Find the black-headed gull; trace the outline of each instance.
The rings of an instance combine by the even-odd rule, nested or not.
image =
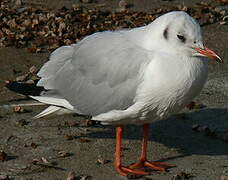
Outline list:
[[[221,58],[214,52],[203,45],[201,31],[199,24],[185,12],[175,11],[161,16],[146,26],[128,30],[108,31],[96,33],[86,37],[78,43],[70,46],[64,46],[59,48],[52,53],[49,60],[40,70],[38,74],[41,78],[37,84],[39,88],[38,91],[31,91],[30,97],[44,103],[52,105],[35,117],[38,118],[54,113],[76,113],[82,115],[90,116],[92,120],[100,121],[103,124],[117,124],[116,133],[115,168],[121,175],[125,176],[130,173],[140,175],[145,175],[150,174],[140,168],[147,166],[155,170],[164,171],[172,165],[159,162],[151,162],[147,160],[146,155],[148,124],[158,120],[164,119],[180,110],[188,104],[194,97],[200,93],[206,81],[208,72],[208,58],[222,63]],[[126,124],[143,124],[144,132],[143,131],[142,151],[139,162],[129,166],[122,166],[121,161],[121,146],[123,127]],[[16,91],[15,87],[20,88],[27,85],[21,84],[10,83],[6,85],[11,89]]]

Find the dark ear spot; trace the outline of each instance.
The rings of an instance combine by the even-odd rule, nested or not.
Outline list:
[[[163,35],[166,40],[168,39],[168,27],[164,30]]]

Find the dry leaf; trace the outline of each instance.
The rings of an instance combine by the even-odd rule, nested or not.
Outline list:
[[[59,151],[58,154],[59,157],[66,157],[70,156],[70,153],[63,151]]]
[[[228,176],[221,176],[221,180],[228,180]]]
[[[25,111],[25,109],[23,107],[17,106],[15,107],[14,108],[14,112],[19,113],[24,113]]]
[[[47,158],[41,157],[41,158],[42,162],[46,163],[47,164],[51,163],[46,159]]]
[[[71,135],[66,135],[63,137],[67,140],[73,140],[75,138]]]
[[[76,177],[75,172],[72,171],[68,173],[66,180],[76,180]]]
[[[37,68],[35,66],[31,66],[33,67],[30,67],[29,72],[33,74],[37,73]]]
[[[8,159],[8,155],[3,151],[0,151],[0,161],[6,161]]]

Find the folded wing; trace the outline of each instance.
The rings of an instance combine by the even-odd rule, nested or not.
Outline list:
[[[141,67],[147,64],[149,61],[146,50],[138,46],[125,36],[126,31],[117,31],[113,32],[107,31],[108,32],[96,33],[87,37],[75,45],[62,47],[56,50],[51,56],[50,60],[43,66],[38,75],[42,77],[38,85],[42,86],[46,89],[52,89],[69,102],[77,111],[87,115],[96,115],[113,110],[122,110],[126,109],[133,104],[137,88],[140,83]]]

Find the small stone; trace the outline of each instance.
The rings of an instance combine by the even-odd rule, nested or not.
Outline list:
[[[199,131],[200,125],[199,124],[195,124],[192,126],[192,130],[195,131]]]
[[[228,133],[224,133],[222,136],[222,138],[224,141],[228,141]]]
[[[28,84],[34,84],[34,80],[30,79],[25,82]]]
[[[29,72],[33,74],[37,73],[37,68],[35,66],[31,66],[33,67],[30,67]]]
[[[40,159],[33,159],[32,162],[32,164],[37,165],[40,161]]]
[[[92,0],[80,0],[80,2],[85,3],[92,3],[94,1]]]
[[[91,141],[90,140],[86,138],[79,138],[78,140],[83,143],[87,143]]]
[[[0,151],[0,161],[2,161],[2,162],[7,160],[8,159],[8,155],[3,151]]]
[[[183,180],[182,177],[177,174],[178,175],[174,175],[172,178],[172,180]]]
[[[137,179],[143,176],[140,175],[130,174],[127,174],[126,178],[129,179]]]
[[[99,156],[97,160],[97,163],[100,164],[105,164],[111,161],[106,159],[105,159],[100,156]]]
[[[172,177],[172,180],[181,180],[188,179],[192,177],[194,177],[188,173],[182,171],[178,173]]]
[[[30,145],[31,147],[35,149],[35,147],[36,149],[38,145],[32,142]]]
[[[223,21],[219,23],[221,24],[219,25],[224,25],[228,24],[228,22]]]
[[[129,4],[125,1],[127,0],[120,0],[118,6],[119,4],[119,8],[117,8],[117,12],[122,12],[126,10],[128,5]]]
[[[67,122],[66,124],[71,127],[74,127],[79,126],[79,123],[74,121],[72,122]]]
[[[185,106],[190,110],[194,109],[194,107],[196,103],[193,101],[191,102],[187,105]]]
[[[17,106],[15,107],[14,108],[14,112],[19,113],[24,113],[25,111],[25,109],[23,107]]]
[[[15,6],[17,6],[17,7],[22,5],[22,1],[20,0],[16,0],[15,2]]]
[[[63,137],[67,140],[73,140],[75,138],[71,135],[66,135]]]
[[[206,132],[207,137],[208,136],[215,137],[216,135],[216,131],[215,130],[211,130],[210,128],[210,130]]]
[[[72,171],[68,173],[66,180],[76,180],[76,177],[75,172]]]
[[[59,157],[66,157],[70,156],[70,153],[63,151],[59,151],[58,154]]]
[[[29,75],[30,74],[26,74],[16,77],[16,81],[18,82],[22,82],[27,80]]]
[[[96,121],[90,120],[86,120],[85,123],[87,127],[94,126],[96,123]]]
[[[50,163],[46,158],[42,157],[41,159],[43,163],[44,162],[46,164],[50,164]]]
[[[200,129],[205,132],[209,132],[210,130],[211,129],[207,126],[204,126]]]
[[[120,0],[119,3],[119,7],[122,8],[126,8],[127,4],[126,0]]]
[[[80,180],[88,180],[89,178],[89,176],[86,176],[84,175],[80,177]]]
[[[10,179],[8,175],[0,175],[0,180],[10,180]]]
[[[24,126],[30,123],[28,122],[24,119],[21,119],[17,121],[17,124],[20,126]]]
[[[228,176],[221,176],[221,180],[228,180]]]
[[[226,16],[224,16],[222,20],[224,21],[228,21],[228,15]]]
[[[33,53],[39,53],[43,50],[42,49],[35,46],[31,46],[33,47],[27,48],[28,52]]]

